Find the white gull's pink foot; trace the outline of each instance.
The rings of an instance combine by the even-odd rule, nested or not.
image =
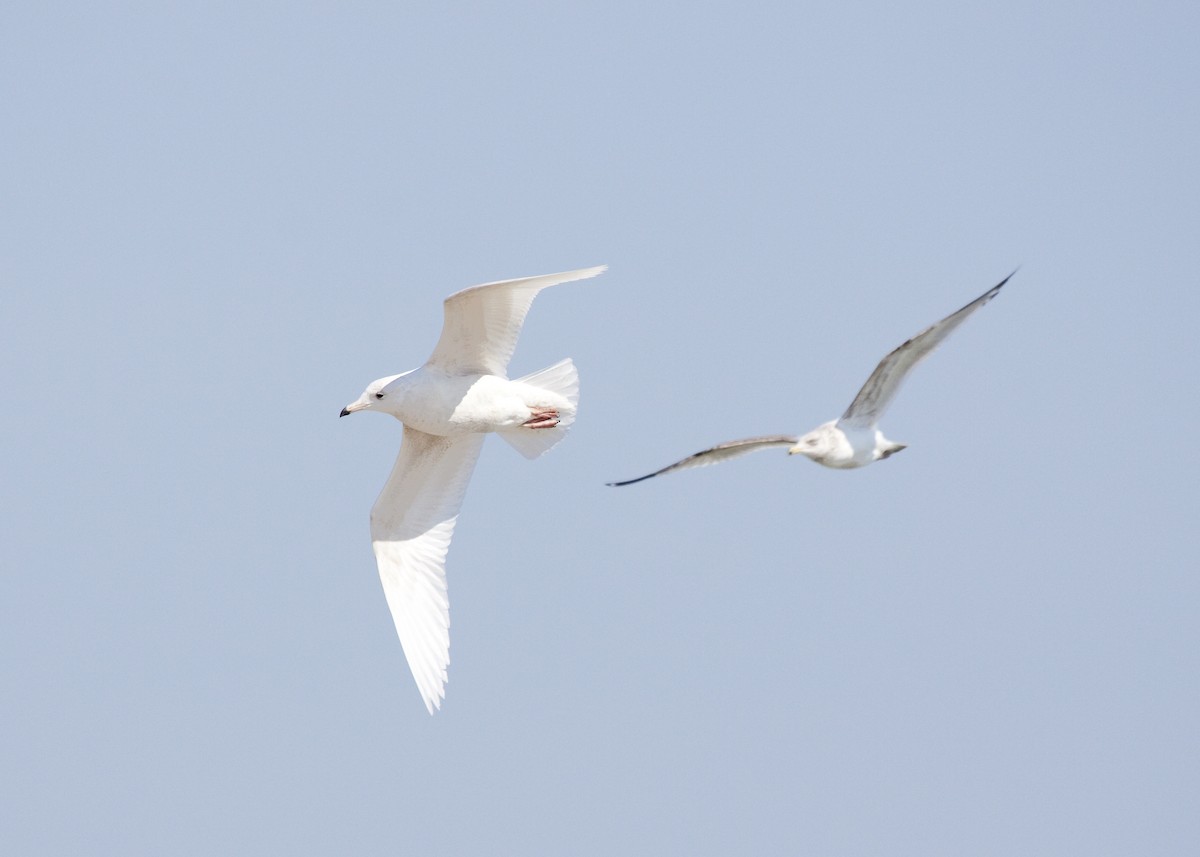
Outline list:
[[[557,409],[550,408],[531,409],[533,414],[530,419],[521,424],[525,427],[537,429],[548,428],[552,428],[558,425],[560,421]]]

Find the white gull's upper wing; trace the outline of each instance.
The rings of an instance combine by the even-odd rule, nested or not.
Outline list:
[[[992,299],[1012,276],[1010,275],[973,301],[910,339],[884,357],[838,422],[839,426],[858,428],[874,427],[892,401],[905,378],[918,363],[930,353],[972,314]]]
[[[405,426],[398,459],[371,513],[371,536],[385,595],[408,663],[427,708],[432,715],[443,699],[449,660],[449,620],[445,559],[464,494],[486,435],[472,434],[452,438],[430,435]]]
[[[768,448],[782,446],[794,446],[800,439],[794,436],[775,435],[750,438],[722,443],[692,455],[659,470],[643,476],[625,481],[606,483],[611,486],[624,486],[645,480],[653,477],[687,469],[715,464],[753,452]]]
[[[427,364],[452,373],[483,373],[504,377],[524,320],[534,298],[540,290],[557,284],[594,277],[605,271],[607,265],[567,272],[488,283],[463,290],[448,297],[444,303],[444,322],[442,334]]]

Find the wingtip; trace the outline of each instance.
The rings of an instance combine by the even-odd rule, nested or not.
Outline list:
[[[651,473],[643,476],[628,480],[604,483],[610,487],[620,487],[632,484],[651,478],[658,473]]]
[[[423,700],[429,713],[431,717],[440,710],[440,706],[444,698],[444,694],[440,695],[426,696],[423,695]]]
[[[560,272],[555,274],[545,275],[549,277],[568,277],[571,278],[562,282],[571,282],[596,277],[608,270],[608,264],[601,264],[601,265]]]
[[[1010,274],[1000,281],[997,285],[993,287],[993,291],[999,290],[1003,286],[1021,269],[1022,265],[1018,265]]]
[[[580,279],[595,277],[607,271],[609,266],[606,264],[602,264],[597,266],[582,269],[578,270],[581,275]]]

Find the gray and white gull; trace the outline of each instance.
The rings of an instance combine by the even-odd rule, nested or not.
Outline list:
[[[462,502],[486,433],[495,432],[527,458],[536,458],[561,441],[575,418],[578,400],[578,375],[570,358],[512,381],[505,374],[527,313],[536,295],[544,288],[600,275],[606,265],[568,272],[488,283],[460,291],[445,299],[443,332],[430,358],[421,368],[375,380],[339,416],[369,409],[392,415],[404,424],[402,444],[395,465],[371,512],[371,537],[384,592],[408,664],[430,715],[444,700],[449,660],[449,619],[445,559]]]
[[[906,445],[887,439],[877,426],[907,375],[963,322],[992,299],[1016,272],[1007,277],[975,300],[911,338],[884,357],[840,418],[823,424],[802,436],[770,435],[725,442],[696,453],[659,470],[636,478],[607,484],[614,486],[624,486],[662,475],[723,462],[749,453],[774,447],[788,447],[789,455],[801,454],[821,465],[839,469],[860,468],[906,449]]]

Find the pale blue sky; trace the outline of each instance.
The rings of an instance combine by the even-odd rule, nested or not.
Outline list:
[[[0,15],[0,326],[7,406],[1,411],[4,599],[0,600],[0,840],[19,854],[958,855],[1184,855],[1200,843],[1200,603],[1195,381],[1200,290],[1200,13],[1194,3],[653,4],[568,4],[9,4]],[[608,274],[541,295],[511,364],[518,375],[571,355],[582,375],[582,414],[566,443],[532,464],[495,439],[486,443],[449,557],[453,656],[446,705],[430,719],[407,671],[374,568],[366,517],[399,446],[400,425],[377,415],[336,418],[370,379],[419,366],[438,337],[443,296],[477,282],[606,263]],[[909,450],[864,472],[832,472],[776,452],[619,490],[603,487],[729,437],[805,430],[840,413],[882,354],[1022,264],[1020,274],[911,378],[883,426]]]

